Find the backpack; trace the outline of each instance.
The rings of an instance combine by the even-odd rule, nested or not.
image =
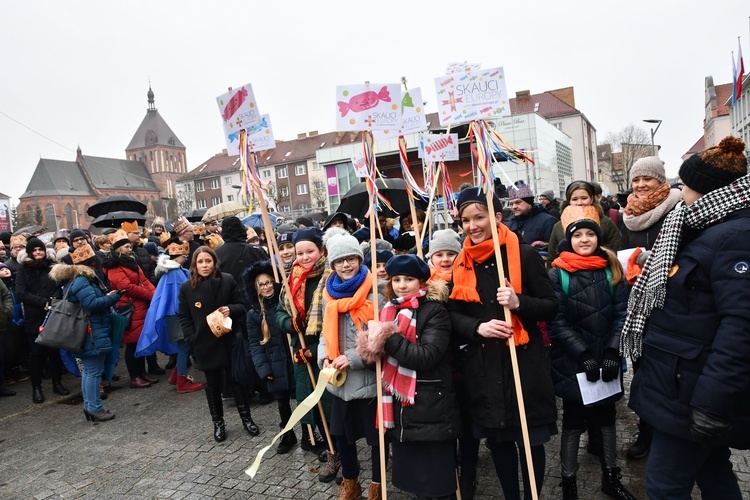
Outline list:
[[[570,276],[569,272],[561,268],[558,268],[560,275],[560,280],[563,291],[565,295],[568,295]],[[611,295],[614,295],[613,277],[611,269],[608,265],[605,269],[606,276],[607,282],[608,280]]]

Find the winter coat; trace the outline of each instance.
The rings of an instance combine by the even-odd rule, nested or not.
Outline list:
[[[520,216],[511,216],[508,220],[504,222],[509,229],[516,233],[523,242],[530,245],[537,241],[549,242],[552,229],[559,220],[551,215],[540,205],[535,204],[528,213]]]
[[[486,428],[517,428],[521,426],[509,350],[505,340],[487,339],[476,334],[479,324],[488,320],[503,318],[503,309],[496,301],[498,278],[494,256],[485,262],[476,264],[477,290],[483,303],[471,303],[450,299],[448,303],[454,343],[460,347],[455,360],[459,378],[458,390],[460,403],[474,423]],[[518,314],[529,336],[530,342],[516,349],[528,425],[532,427],[556,423],[556,405],[548,350],[544,347],[542,334],[536,325],[537,321],[550,321],[557,315],[558,302],[541,258],[536,250],[527,245],[520,244],[522,282],[522,293],[519,297],[520,307]],[[503,245],[502,254],[507,277],[507,254]]]
[[[668,277],[664,308],[652,311],[645,328],[640,366],[633,379],[629,406],[659,431],[679,439],[690,441],[689,422],[693,407],[729,421],[732,429],[724,444],[737,449],[750,449],[750,343],[747,336],[750,331],[750,244],[750,208],[730,213],[724,220],[701,231],[686,233]]]
[[[190,279],[180,286],[179,299],[179,318],[185,340],[191,348],[195,356],[198,368],[204,371],[230,368],[232,347],[235,335],[241,334],[241,328],[242,320],[247,313],[238,287],[233,277],[221,272],[219,276],[201,280],[197,288],[193,289]],[[212,332],[206,320],[207,316],[219,308],[226,305],[230,310],[233,331],[217,338]]]
[[[450,317],[445,306],[449,293],[446,281],[428,281],[428,292],[425,299],[415,313],[417,337],[417,343],[411,343],[402,335],[396,334],[389,337],[384,346],[385,352],[398,361],[400,366],[416,370],[417,379],[414,405],[408,406],[394,405],[394,428],[388,430],[388,434],[394,439],[401,442],[424,441],[441,441],[456,438],[460,428],[460,417],[449,356],[449,348],[451,332]]]
[[[276,310],[279,300],[280,285],[276,284],[274,296],[265,300],[265,318],[271,334],[269,341],[263,345],[259,344],[263,337],[261,324],[263,318],[257,296],[247,313],[247,330],[251,356],[256,370],[260,378],[267,380],[267,386],[270,393],[275,394],[290,391],[293,386],[293,371],[289,346],[287,335],[279,330],[276,323]],[[268,377],[273,377],[269,381]]]
[[[616,253],[621,248],[622,240],[621,233],[617,226],[610,218],[605,216],[600,219],[602,238],[603,242],[599,242],[600,246],[604,246]],[[554,227],[550,236],[548,248],[547,262],[550,263],[558,256],[557,249],[559,245],[565,238],[563,227],[561,222],[557,222]]]
[[[81,353],[76,356],[83,358],[96,356],[107,353],[112,351],[110,318],[111,308],[120,298],[119,294],[105,295],[102,291],[94,269],[88,266],[78,265],[56,264],[52,269],[49,274],[52,279],[63,285],[63,293],[68,293],[67,300],[73,303],[79,303],[89,314],[90,334],[85,337]]]
[[[376,381],[376,374],[373,366],[367,365],[360,355],[357,350],[357,332],[353,325],[350,314],[339,314],[338,329],[340,352],[347,357],[349,365],[346,371],[346,380],[339,388],[329,384],[325,387],[333,395],[345,401],[374,398],[377,394]],[[318,367],[322,369],[326,356],[326,340],[321,334],[317,352]],[[372,291],[368,295],[367,300],[373,301]],[[383,297],[379,297],[379,303],[382,304]],[[324,310],[327,303],[324,298]]]
[[[567,400],[582,403],[582,400],[576,374],[583,371],[582,356],[585,350],[601,365],[605,349],[614,349],[619,351],[620,336],[626,315],[629,290],[627,283],[622,280],[612,288],[604,270],[580,270],[576,272],[569,272],[569,285],[567,295],[562,289],[560,269],[554,268],[548,272],[560,305],[556,318],[548,323],[548,331],[552,341],[551,352],[552,374],[556,395]],[[610,403],[621,398],[622,392],[616,396],[601,401],[596,404]]]
[[[148,280],[156,287],[157,282],[155,275],[156,262],[151,258],[151,254],[139,243],[133,247],[133,253],[139,266]]]
[[[59,288],[53,279],[49,277],[49,272],[55,263],[55,252],[48,248],[46,257],[41,261],[34,261],[27,255],[25,250],[19,251],[17,259],[21,264],[16,276],[15,291],[18,300],[22,302],[24,310],[24,328],[26,333],[37,335],[40,327],[46,316],[45,308]]]
[[[620,228],[621,238],[621,248],[624,250],[638,247],[642,247],[650,251],[655,242],[656,238],[661,230],[663,222],[668,213],[656,221],[652,226],[647,229],[639,231],[631,231],[623,223]]]
[[[561,209],[559,201],[557,199],[553,199],[549,204],[545,206],[547,212],[558,220],[560,220],[561,214]]]
[[[6,331],[9,327],[12,318],[13,306],[12,296],[10,291],[1,280],[0,283],[0,331]]]
[[[253,263],[264,260],[268,260],[268,256],[263,250],[256,246],[251,246],[244,242],[227,241],[215,250],[219,262],[220,270],[233,276],[245,298],[244,290],[245,286],[242,277],[244,271],[250,267]],[[245,303],[246,308],[250,308],[250,304],[247,300]]]
[[[126,289],[125,293],[117,303],[118,307],[126,306],[132,303],[134,307],[132,314],[130,327],[124,332],[122,344],[134,344],[138,342],[144,323],[147,311],[156,289],[133,259],[123,258],[114,258],[110,255],[103,263],[103,267],[113,290]]]

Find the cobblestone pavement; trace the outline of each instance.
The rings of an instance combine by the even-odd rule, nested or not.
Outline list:
[[[174,386],[167,385],[167,376],[160,376],[160,383],[149,389],[128,389],[124,367],[118,367],[117,373],[122,377],[104,404],[118,415],[113,421],[92,424],[83,418],[79,380],[67,374],[63,381],[74,394],[65,398],[52,394],[50,381],[44,381],[43,388],[48,400],[42,405],[32,404],[30,382],[20,382],[10,387],[18,392],[18,396],[0,399],[0,499],[100,498],[270,498],[329,499],[337,497],[338,487],[334,482],[326,484],[318,481],[316,471],[320,464],[314,455],[295,447],[288,455],[275,455],[274,449],[269,450],[255,481],[245,474],[259,449],[268,444],[278,428],[277,405],[253,406],[253,418],[262,430],[259,437],[251,437],[243,430],[235,408],[225,401],[225,417],[229,438],[221,444],[213,441],[211,423],[203,392],[178,395]],[[646,461],[632,462],[622,458],[636,428],[635,418],[622,401],[618,410],[619,460],[623,470],[623,482],[637,498],[646,498],[643,478]],[[599,490],[601,476],[597,458],[585,452],[583,438],[578,479],[581,500],[605,498]],[[547,473],[541,498],[560,498],[559,434],[547,446]],[[477,499],[503,498],[488,452],[482,445]],[[750,454],[735,452],[734,461],[744,494],[750,496]],[[361,448],[362,478],[369,478],[369,454]],[[391,489],[389,499],[404,499],[410,497]],[[196,380],[202,380],[202,372],[196,372]],[[363,481],[365,493],[370,481]]]

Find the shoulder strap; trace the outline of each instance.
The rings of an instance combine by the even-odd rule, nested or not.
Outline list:
[[[568,295],[570,277],[568,272],[562,268],[558,268],[560,275],[560,280],[562,288],[563,291],[565,295]]]
[[[608,266],[605,268],[606,278],[609,284],[610,292],[611,295],[614,295],[613,276],[612,269]]]

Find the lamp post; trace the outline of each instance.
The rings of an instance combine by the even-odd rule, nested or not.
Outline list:
[[[645,119],[644,122],[652,124],[657,124],[656,128],[651,127],[651,140],[652,150],[653,156],[658,156],[656,150],[654,141],[654,137],[660,126],[662,122],[662,120],[654,119]]]

